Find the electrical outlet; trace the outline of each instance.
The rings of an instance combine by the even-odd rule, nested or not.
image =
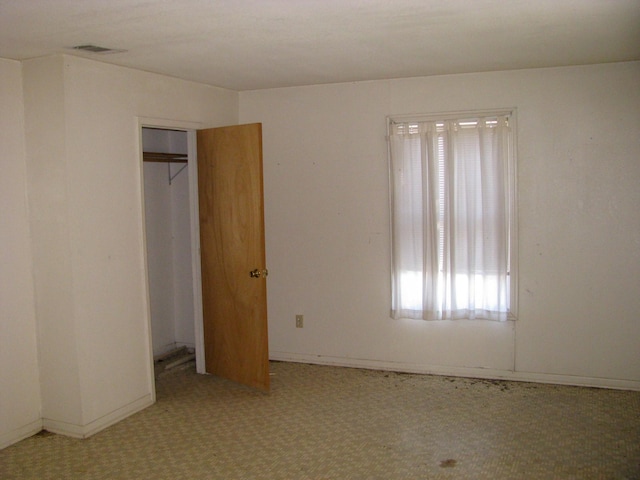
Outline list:
[[[304,320],[304,316],[300,314],[299,314],[297,315],[296,316],[296,328],[303,328]]]

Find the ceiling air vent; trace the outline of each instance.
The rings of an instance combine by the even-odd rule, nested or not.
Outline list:
[[[127,51],[122,49],[112,49],[93,45],[87,44],[89,45],[82,45],[71,47],[71,49],[76,50],[97,54],[102,54],[121,53]]]

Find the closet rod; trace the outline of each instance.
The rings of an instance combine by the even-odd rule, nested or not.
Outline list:
[[[152,152],[143,152],[143,161],[148,162],[158,162],[181,163],[187,163],[188,159],[187,154],[168,153]]]

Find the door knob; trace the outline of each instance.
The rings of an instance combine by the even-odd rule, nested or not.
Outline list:
[[[268,275],[268,270],[266,269],[263,270],[255,269],[249,272],[252,279],[253,278],[267,277]]]

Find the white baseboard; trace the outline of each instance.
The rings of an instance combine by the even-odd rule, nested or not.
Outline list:
[[[53,419],[43,418],[42,423],[42,428],[54,433],[65,435],[76,438],[86,438],[104,429],[149,406],[154,403],[153,395],[148,394],[124,406],[85,425],[78,425],[65,422],[57,421]]]
[[[31,436],[41,431],[43,427],[43,423],[41,419],[38,419],[14,430],[1,434],[0,435],[0,450]]]
[[[615,389],[640,391],[640,381],[630,380],[539,373],[504,370],[476,367],[457,367],[397,362],[390,362],[374,360],[337,357],[272,351],[269,356],[271,360],[347,367],[424,374],[502,380],[530,382]]]
[[[195,352],[195,344],[193,343],[180,342],[176,342],[176,348],[185,347],[191,352]]]

